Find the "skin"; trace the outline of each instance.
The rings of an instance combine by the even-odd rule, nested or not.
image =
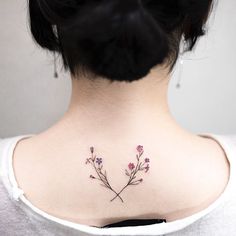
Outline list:
[[[168,105],[168,99],[167,95],[170,78],[165,67],[154,67],[145,78],[130,84],[123,82],[115,82],[111,84],[99,77],[93,82],[81,76],[78,81],[72,77],[72,91],[70,103],[66,112],[57,122],[46,130],[30,138],[21,140],[16,147],[14,153],[14,168],[16,177],[20,187],[24,190],[26,196],[34,205],[52,215],[75,222],[99,227],[114,222],[131,218],[163,218],[171,221],[188,216],[205,208],[219,197],[227,184],[229,173],[229,164],[221,147],[212,139],[204,138],[192,133],[180,126],[172,115]],[[103,163],[108,174],[109,182],[118,193],[128,181],[124,171],[128,163],[135,162],[135,147],[140,144],[145,148],[145,157],[151,158],[150,169],[145,175],[144,181],[138,185],[128,187],[122,193],[123,204],[117,197],[115,201],[110,201],[115,195],[113,191],[108,190],[89,177],[92,172],[92,168],[85,164],[85,159],[90,157],[89,147],[94,146],[97,154],[103,158]]]

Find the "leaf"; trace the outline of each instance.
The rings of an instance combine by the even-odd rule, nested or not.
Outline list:
[[[103,184],[99,184],[102,186],[107,188],[107,186]]]
[[[138,154],[136,154],[136,159],[139,160]]]
[[[130,176],[130,174],[127,170],[126,168],[125,170],[125,174],[128,176]]]

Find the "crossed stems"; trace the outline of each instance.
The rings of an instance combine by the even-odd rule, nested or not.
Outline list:
[[[140,162],[140,157],[142,156],[143,152],[143,150],[136,155],[137,163],[137,164],[134,170],[132,170],[130,174],[127,170],[128,169],[125,170],[126,174],[126,175],[130,177],[128,183],[117,193],[110,185],[107,178],[106,169],[104,173],[102,173],[102,169],[103,165],[100,166],[101,162],[102,162],[100,157],[100,161],[98,161],[98,166],[97,168],[95,164],[96,156],[97,155],[93,156],[93,152],[94,150],[92,146],[91,149],[91,158],[89,158],[86,160],[86,164],[89,163],[93,166],[99,178],[97,178],[92,175],[90,175],[90,178],[95,179],[96,179],[102,182],[100,185],[109,189],[117,195],[109,201],[111,201],[115,200],[118,196],[122,202],[124,202],[120,195],[125,189],[126,188],[131,185],[137,185],[143,181],[142,177],[140,180],[133,181],[136,177],[136,173],[141,170],[141,171],[145,169],[146,169],[146,173],[148,171],[148,167],[144,167],[145,163]]]

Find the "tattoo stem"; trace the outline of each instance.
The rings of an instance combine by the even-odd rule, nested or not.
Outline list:
[[[118,196],[116,191],[111,187],[107,180],[108,179],[104,179],[107,181],[104,182],[101,177],[99,172],[98,172],[96,167],[94,163],[93,161],[93,166],[99,178],[99,180],[101,180],[106,186],[106,187],[116,194],[120,199],[123,203],[123,199],[119,196]]]

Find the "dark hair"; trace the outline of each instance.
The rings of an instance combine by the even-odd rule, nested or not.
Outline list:
[[[212,0],[29,0],[29,7],[30,25],[32,34],[37,43],[42,47],[51,51],[61,54],[63,61],[64,68],[70,70],[71,74],[77,75],[81,72],[88,72],[92,74],[107,78],[111,81],[134,81],[146,76],[152,67],[165,63],[169,68],[169,72],[173,69],[179,54],[179,50],[181,39],[184,38],[187,44],[187,50],[192,50],[199,37],[205,34],[204,27],[211,9],[212,4]]]

